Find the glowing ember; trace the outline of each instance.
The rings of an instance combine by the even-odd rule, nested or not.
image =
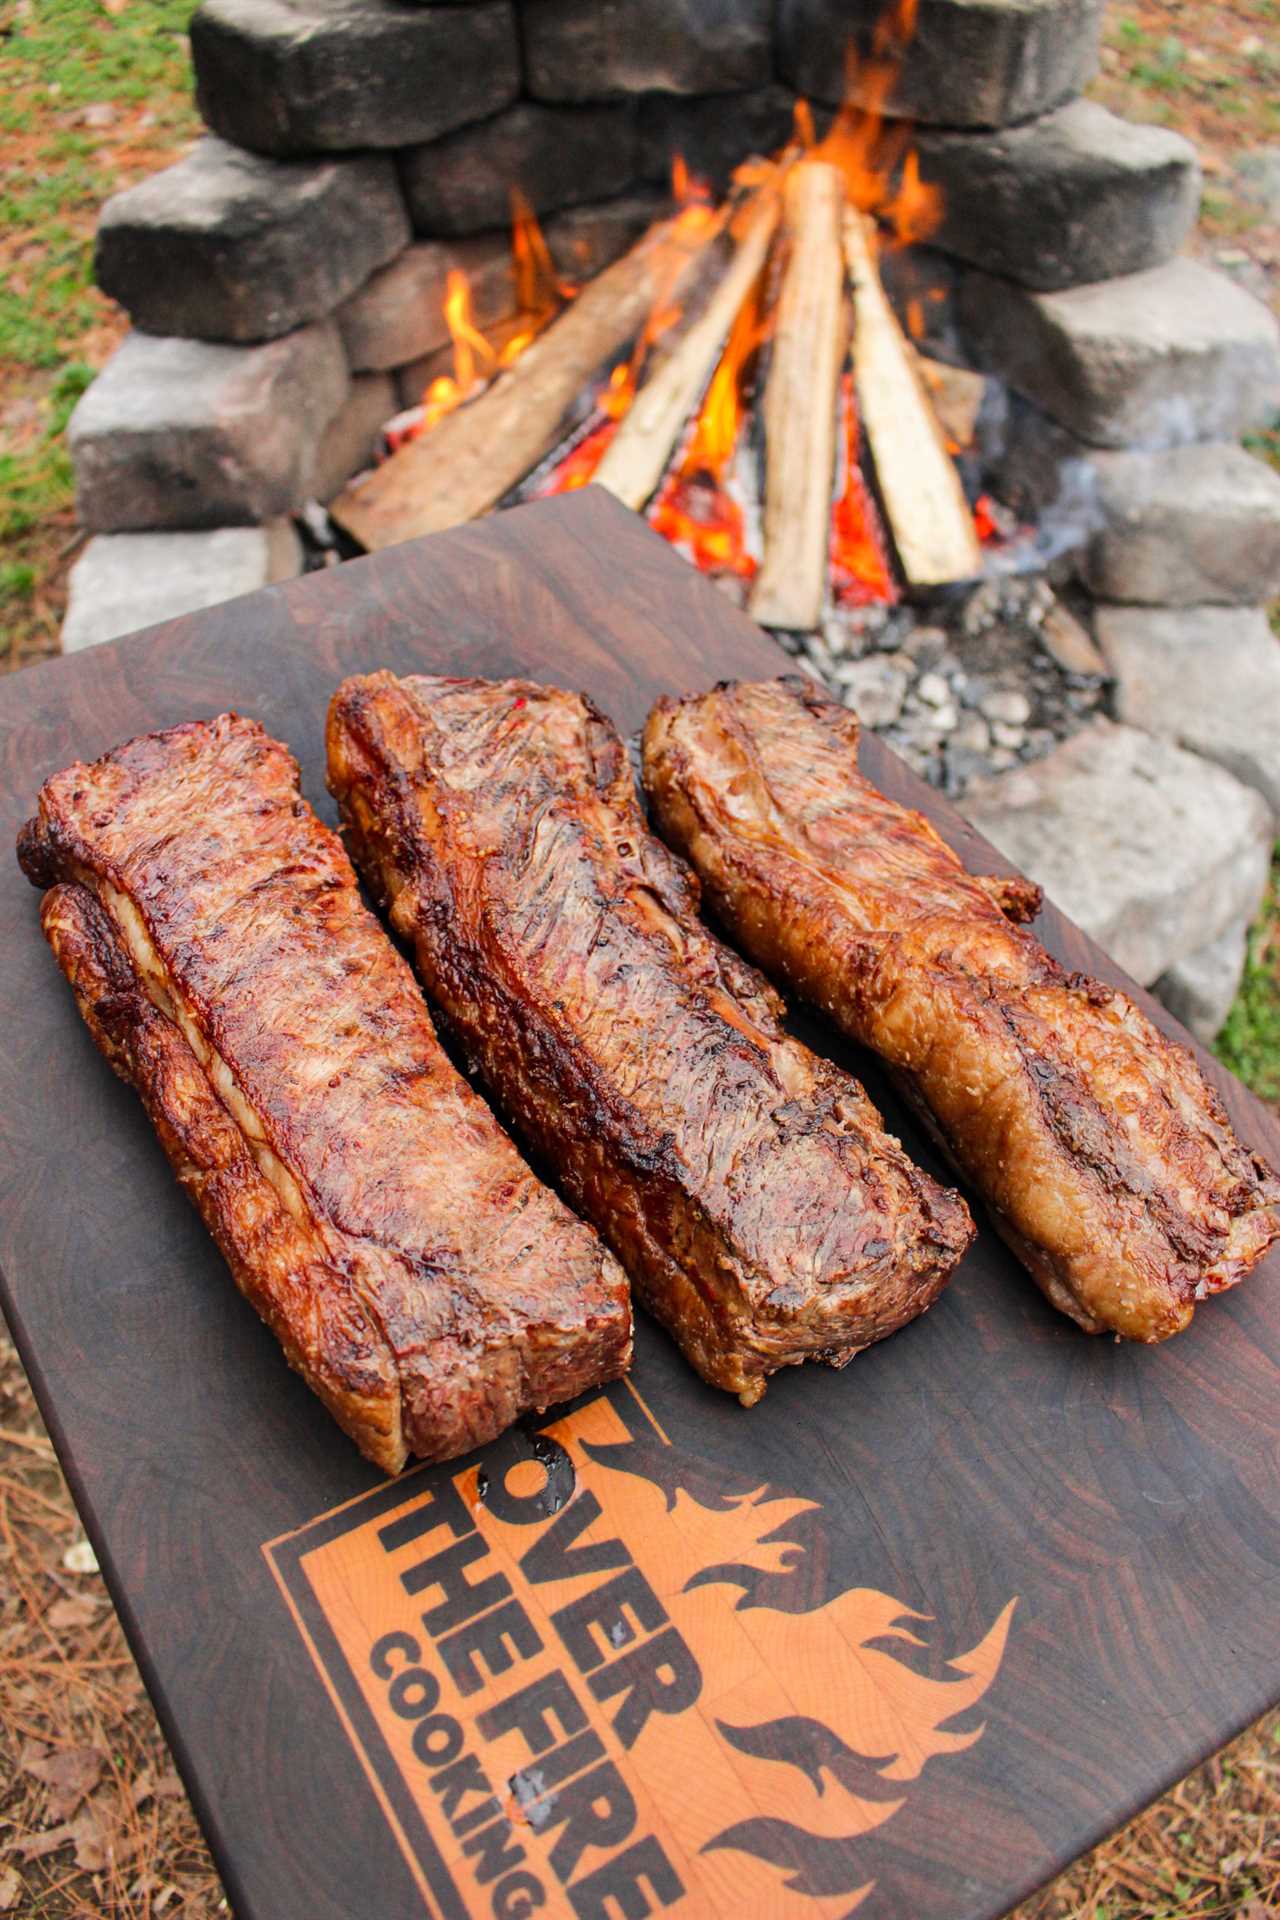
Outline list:
[[[896,603],[899,595],[890,567],[875,507],[863,477],[860,459],[861,434],[851,375],[845,374],[841,383],[841,438],[844,473],[843,489],[832,510],[830,556],[832,592],[837,605],[847,607]]]
[[[578,490],[591,481],[617,429],[618,420],[606,416],[589,429],[574,445],[538,490],[538,497],[542,498]]]
[[[667,479],[647,516],[654,528],[673,544],[683,549],[700,570],[710,573],[732,573],[746,582],[753,578],[759,562],[747,551],[743,510],[722,487],[703,478],[686,477],[682,472]]]
[[[1002,531],[995,514],[995,504],[987,494],[981,494],[976,501],[973,508],[975,530],[981,542],[988,543],[1000,538]]]

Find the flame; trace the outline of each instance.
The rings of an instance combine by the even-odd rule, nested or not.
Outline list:
[[[842,377],[840,398],[844,471],[843,489],[833,508],[830,543],[830,564],[833,595],[838,605],[895,604],[899,597],[873,502],[863,477],[860,458],[861,435],[852,377],[847,373]]]
[[[944,205],[942,190],[938,186],[925,183],[920,179],[918,153],[913,147],[905,153],[898,190],[880,210],[880,217],[892,228],[898,247],[926,240],[941,222]]]
[[[420,416],[397,416],[390,439],[393,449],[408,439],[432,429],[444,416],[477,395],[497,372],[513,363],[579,289],[557,275],[544,234],[529,202],[517,187],[511,190],[512,225],[511,256],[517,311],[513,321],[495,329],[491,339],[475,323],[469,279],[460,267],[447,271],[443,311],[452,346],[453,373],[433,378],[426,390]]]
[[[671,187],[677,211],[655,256],[656,294],[629,358],[616,364],[594,396],[586,422],[537,489],[542,495],[573,491],[591,481],[636,393],[653,346],[681,316],[669,293],[690,245],[718,223],[734,234],[749,214],[751,194],[786,167],[818,160],[838,167],[852,205],[875,218],[893,246],[922,242],[935,230],[943,211],[941,190],[922,180],[911,124],[886,112],[916,27],[919,0],[891,0],[874,25],[869,54],[861,62],[849,44],[845,99],[825,137],[818,142],[808,101],[796,100],[791,140],[773,161],[746,161],[734,174],[734,198],[717,212],[707,183],[692,173],[682,152],[672,156]],[[759,563],[749,550],[744,511],[725,483],[740,436],[754,356],[767,334],[764,272],[736,318],[684,447],[647,512],[652,525],[703,570],[751,581]],[[453,374],[433,380],[425,398],[421,427],[427,430],[518,357],[577,290],[558,278],[544,235],[526,198],[512,190],[512,262],[520,319],[501,345],[476,327],[464,275],[449,274],[444,310],[453,346]],[[859,462],[859,424],[850,380],[841,391],[844,462],[842,489],[832,511],[830,550],[832,589],[838,604],[853,605],[897,600],[888,547]],[[926,333],[924,303],[917,293],[907,302],[907,330],[919,340]],[[993,538],[996,526],[980,501],[975,511],[980,538]],[[413,431],[399,417],[394,424],[398,439]]]
[[[700,206],[711,210],[712,196],[710,186],[706,179],[692,173],[682,153],[677,151],[672,157],[671,174],[672,196],[678,209],[682,210],[691,206]]]
[[[518,309],[532,317],[553,311],[557,303],[558,284],[547,243],[529,202],[519,188],[512,188],[510,193],[512,220],[512,257]]]
[[[740,433],[746,372],[767,331],[764,318],[765,276],[761,275],[737,314],[708,387],[682,459],[662,485],[649,512],[650,523],[671,542],[684,547],[701,571],[729,572],[746,581],[754,576],[759,562],[747,551],[744,513],[723,485]]]
[[[673,158],[672,187],[679,206],[668,240],[659,251],[655,263],[656,290],[650,309],[628,358],[616,364],[593,399],[591,422],[537,490],[540,498],[576,490],[589,483],[604,456],[620,421],[633,403],[643,368],[656,343],[683,317],[683,309],[669,297],[684,260],[685,250],[717,219],[705,183],[692,178],[680,153]]]
[[[429,430],[445,415],[474,394],[497,363],[497,356],[488,341],[475,325],[472,314],[470,286],[462,269],[452,268],[448,271],[443,311],[453,345],[454,371],[452,376],[442,375],[431,382],[425,394],[422,430]]]
[[[887,117],[885,110],[915,30],[919,0],[893,0],[875,24],[870,57],[860,61],[852,43],[846,48],[846,96],[827,135],[814,150],[814,157],[841,169],[851,203],[863,212],[876,215],[890,230],[897,246],[925,240],[942,219],[943,199],[940,189],[920,181],[918,158],[911,144],[912,123]]]

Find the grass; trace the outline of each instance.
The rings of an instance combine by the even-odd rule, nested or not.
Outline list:
[[[122,334],[124,320],[91,286],[92,230],[103,199],[173,157],[199,130],[191,100],[184,29],[193,0],[0,0],[0,653],[10,666],[56,648],[67,564],[76,544],[64,427],[76,400]],[[0,1327],[0,1915],[30,1919],[223,1920],[227,1905],[99,1577],[84,1559],[76,1514],[13,1350]],[[1134,0],[1111,6],[1097,97],[1126,117],[1174,125],[1194,138],[1206,168],[1200,246],[1240,249],[1277,284],[1280,238],[1275,221],[1238,190],[1233,161],[1242,150],[1280,140],[1280,0]],[[1256,1920],[1280,1911],[1280,1720],[1273,1714],[1019,1910],[1018,1920]],[[1270,892],[1250,944],[1245,983],[1217,1046],[1223,1060],[1264,1098],[1280,1102],[1280,846]],[[1280,426],[1251,444],[1280,467]]]
[[[1280,137],[1280,47],[1276,45],[1280,8],[1273,0],[1132,0],[1112,5],[1107,16],[1100,73],[1090,92],[1127,118],[1172,126],[1195,140],[1211,187],[1216,177],[1230,178],[1233,157],[1244,148],[1266,145]],[[1204,224],[1211,239],[1216,230],[1212,214]]]
[[[199,131],[191,100],[186,35],[191,0],[0,0],[0,655],[10,667],[56,647],[68,563],[75,546],[72,473],[65,447],[65,425],[75,401],[125,329],[123,318],[91,284],[92,241],[98,210],[109,195],[160,166]]]
[[[1270,883],[1258,921],[1250,933],[1245,971],[1241,989],[1215,1046],[1219,1059],[1262,1099],[1280,1105],[1280,841],[1274,850]]]

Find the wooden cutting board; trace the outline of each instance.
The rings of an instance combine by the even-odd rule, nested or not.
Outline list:
[[[1280,1696],[1280,1260],[1199,1313],[1189,1333],[1153,1351],[1087,1338],[1050,1310],[988,1227],[928,1316],[838,1374],[814,1367],[779,1376],[753,1412],[701,1384],[654,1326],[641,1324],[633,1381],[551,1415],[469,1461],[383,1484],[284,1365],[177,1188],[137,1103],[95,1053],[37,928],[37,897],[9,858],[0,867],[4,1055],[0,1079],[3,1301],[56,1446],[240,1920],[346,1920],[352,1916],[684,1913],[905,1920],[988,1920],[1134,1812]],[[773,644],[606,495],[593,488],[250,597],[9,678],[0,688],[5,833],[10,844],[45,775],[135,733],[235,706],[290,742],[323,815],[323,710],[340,676],[373,668],[528,675],[588,689],[629,735],[656,694],[785,668]],[[973,865],[1008,867],[872,739],[863,766],[891,793],[920,805]],[[1280,1126],[1210,1062],[1242,1137],[1280,1160]],[[940,1170],[869,1064],[805,1024],[805,1036],[862,1072],[919,1160]],[[1042,936],[1063,961],[1120,978],[1087,939],[1047,908]]]

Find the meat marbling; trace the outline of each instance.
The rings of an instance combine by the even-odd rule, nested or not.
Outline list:
[[[444,1459],[494,1437],[524,1410],[553,1403],[626,1371],[630,1355],[630,1303],[624,1275],[594,1233],[533,1175],[482,1101],[447,1060],[410,970],[364,904],[342,844],[302,799],[294,759],[254,721],[229,715],[134,739],[91,765],[76,763],[48,780],[18,846],[24,871],[45,893],[42,924],[99,1048],[141,1096],[171,1162],[230,1264],[237,1283],[280,1340],[288,1357],[368,1457],[393,1472],[412,1454]]]
[[[1167,1039],[1122,991],[1062,968],[1020,924],[1039,911],[1039,890],[1026,881],[971,876],[923,816],[888,800],[857,772],[858,721],[805,680],[724,684],[703,696],[659,700],[644,731],[644,781],[660,831],[697,868],[713,911],[755,961],[888,1061],[955,1164],[982,1194],[996,1226],[1054,1304],[1085,1328],[1155,1342],[1188,1325],[1198,1299],[1239,1282],[1280,1232],[1280,1180],[1241,1144],[1189,1051]]]
[[[965,1204],[912,1165],[857,1082],[784,1033],[778,996],[700,924],[695,880],[647,831],[622,743],[611,725],[584,697],[526,682],[397,678],[387,673],[346,681],[330,705],[329,776],[357,863],[415,953],[419,974],[508,1119],[551,1165],[574,1204],[601,1229],[650,1307],[704,1378],[753,1403],[774,1369],[815,1357],[837,1365],[921,1312],[936,1296],[973,1234]]]

